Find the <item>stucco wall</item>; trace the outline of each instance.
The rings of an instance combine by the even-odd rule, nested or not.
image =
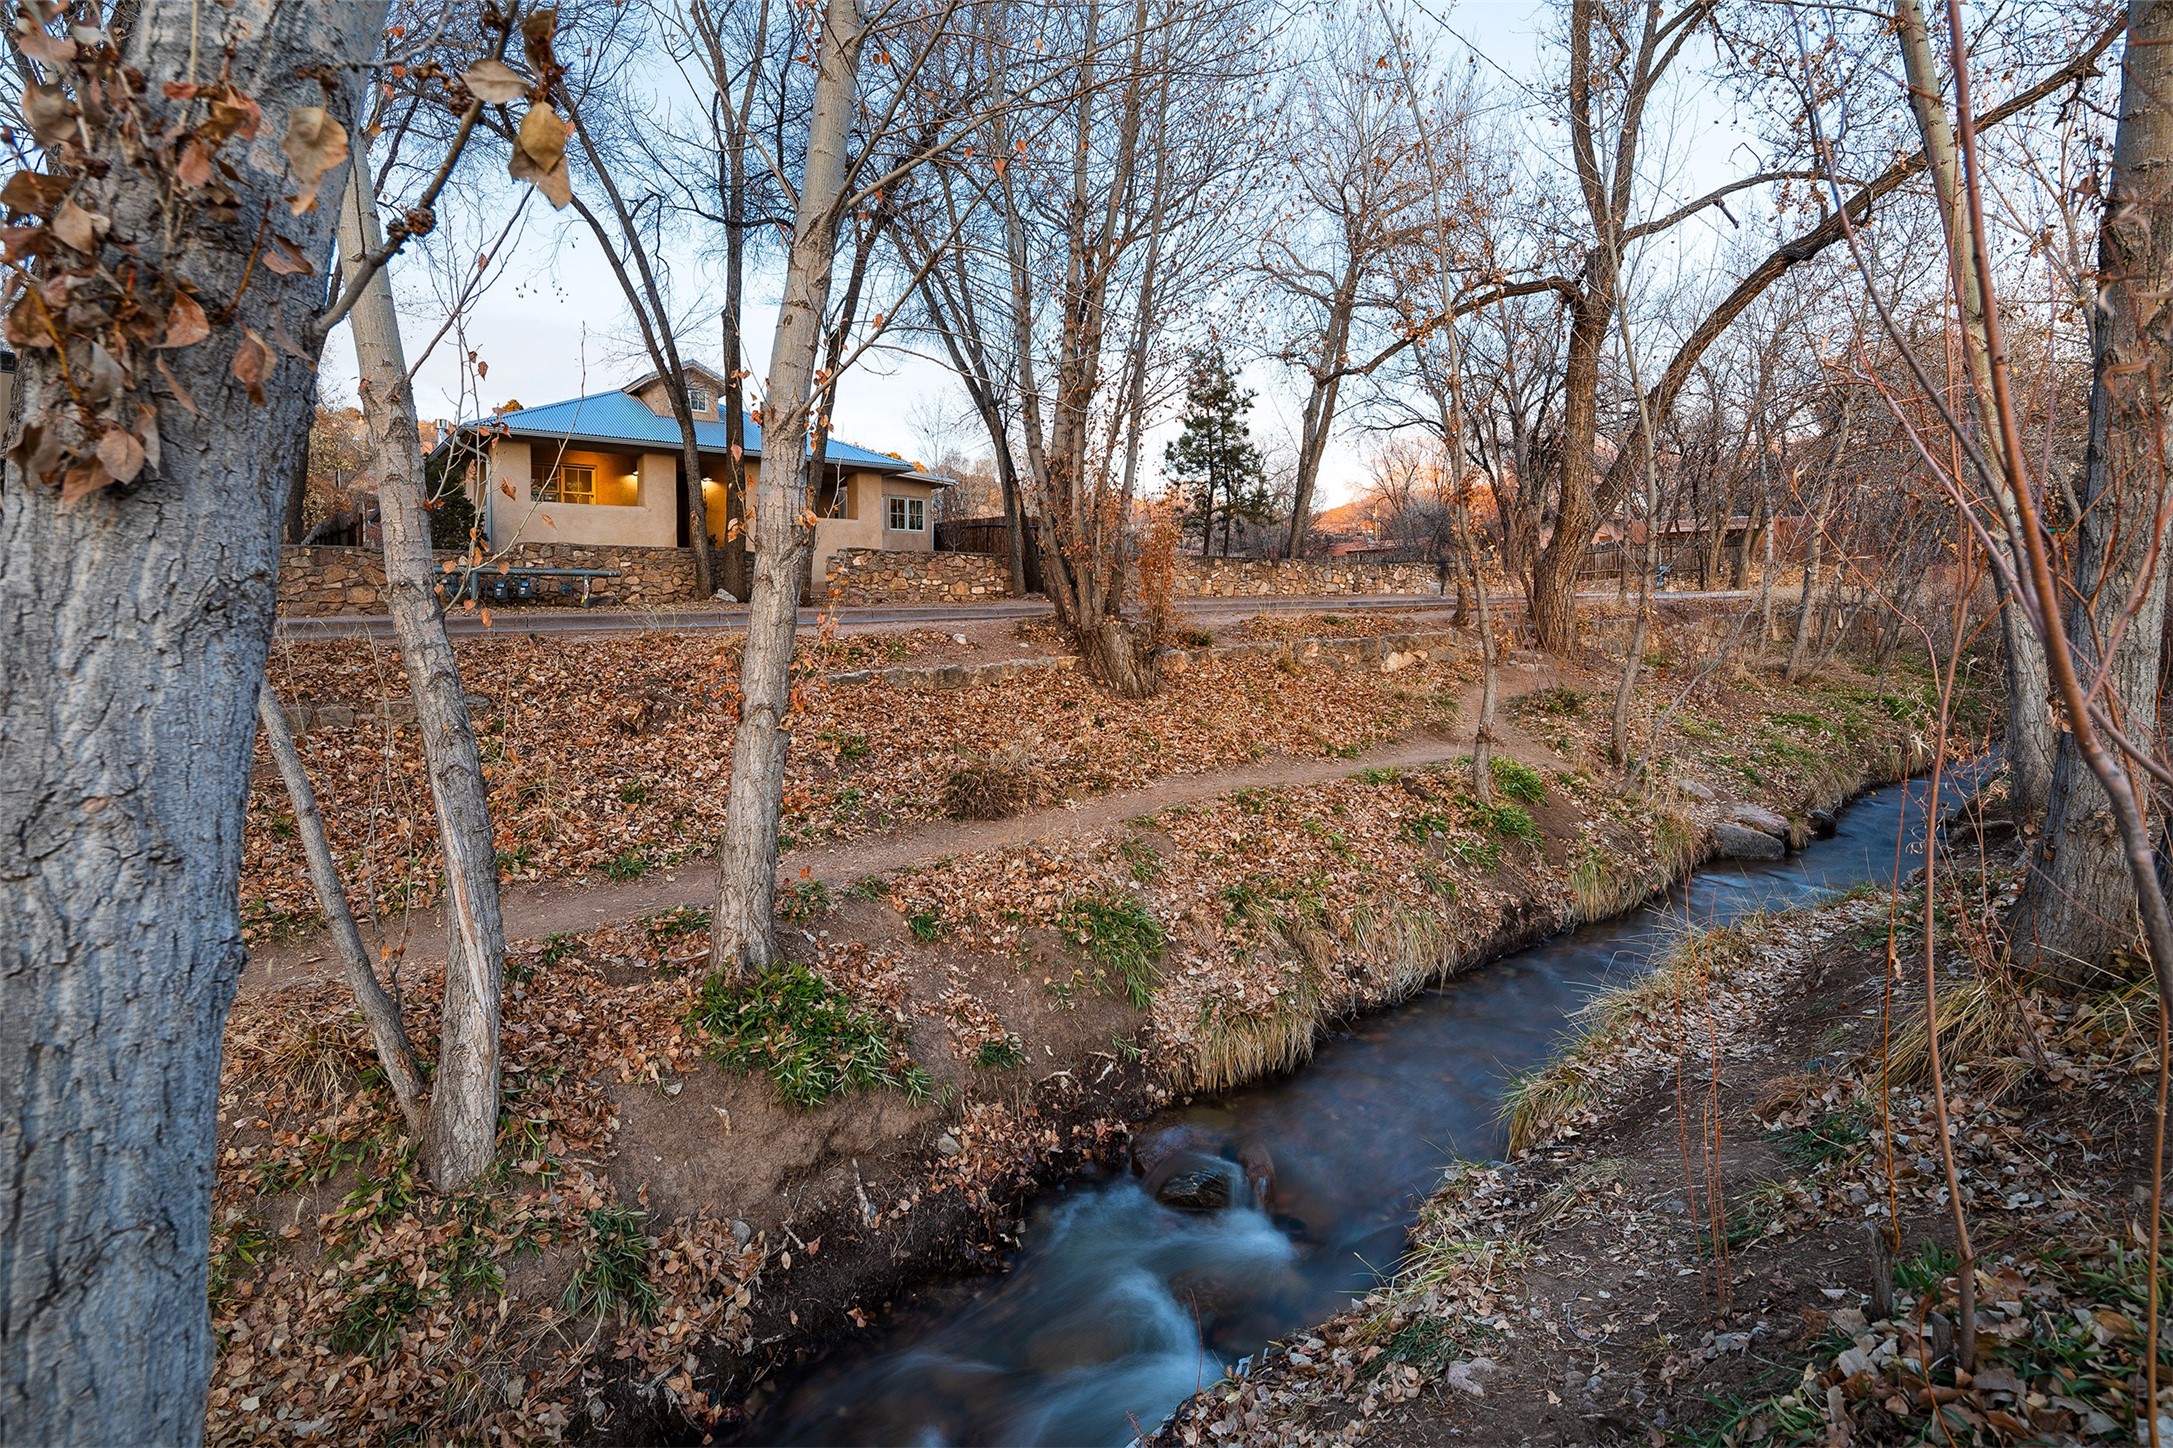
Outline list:
[[[622,480],[625,458],[635,458],[636,500],[631,506],[566,504],[535,501],[531,496],[531,482],[537,467],[562,456],[549,444],[503,439],[493,444],[489,465],[488,538],[494,551],[518,544],[631,546],[669,548],[677,543],[676,457],[665,453],[612,454],[574,447],[565,448],[563,460],[598,463],[598,496],[628,487]],[[603,469],[609,465],[619,470],[608,482]]]
[[[695,603],[696,599],[692,551],[678,548],[652,549],[587,545],[521,543],[503,560],[515,566],[618,569],[620,578],[597,581],[597,588],[610,594],[609,608],[641,608]],[[279,612],[295,617],[382,614],[386,611],[382,555],[377,549],[356,547],[286,547],[281,550],[278,592]],[[440,551],[433,556],[440,565],[464,555]],[[567,606],[555,598],[542,598],[537,606]]]
[[[851,551],[926,553],[933,551],[933,485],[888,479],[877,473],[858,472],[847,475],[847,515],[817,520],[811,573],[818,596],[826,596],[827,580],[841,554]],[[918,533],[888,530],[884,498],[894,496],[923,498],[932,526]]]
[[[1008,595],[1007,561],[991,555],[964,553],[939,553],[922,550],[883,550],[854,548],[831,556],[826,579],[828,600],[848,606],[935,604],[999,598]]]

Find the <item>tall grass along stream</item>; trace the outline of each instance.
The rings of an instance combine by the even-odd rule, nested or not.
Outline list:
[[[1132,1174],[1073,1182],[1035,1204],[1011,1270],[1001,1278],[932,1292],[884,1331],[874,1347],[828,1365],[794,1388],[751,1436],[760,1441],[873,1444],[1125,1444],[1247,1352],[1340,1308],[1393,1267],[1419,1204],[1451,1160],[1498,1158],[1505,1142],[1500,1103],[1512,1078],[1545,1060],[1588,999],[1645,971],[1677,933],[1807,901],[1914,870],[1921,854],[1927,786],[1919,782],[1874,790],[1844,812],[1838,833],[1781,862],[1706,868],[1658,902],[1539,944],[1358,1023],[1289,1077],[1164,1114],[1145,1129],[1181,1146],[1171,1170],[1193,1172],[1183,1188],[1220,1211],[1181,1210],[1162,1204]]]

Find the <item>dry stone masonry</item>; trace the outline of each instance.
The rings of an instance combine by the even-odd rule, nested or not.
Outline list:
[[[617,569],[621,577],[597,581],[598,590],[609,595],[609,607],[643,608],[697,603],[692,550],[541,543],[515,544],[500,561],[514,566]],[[384,613],[386,609],[383,558],[377,549],[365,547],[289,547],[281,548],[277,605],[283,615],[305,617]],[[463,554],[441,551],[433,555],[439,565],[460,559]],[[561,601],[546,596],[537,602],[548,607]]]
[[[840,549],[831,556],[826,579],[828,602],[844,606],[944,604],[1003,598],[1010,593],[1006,560],[996,555],[960,552],[895,551],[863,548]]]

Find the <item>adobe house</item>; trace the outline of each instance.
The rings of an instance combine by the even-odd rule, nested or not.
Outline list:
[[[487,439],[488,459],[469,487],[493,551],[524,542],[666,548],[689,546],[680,437],[662,376],[652,373],[615,390],[505,413],[496,425],[466,425],[458,435]],[[948,481],[918,471],[912,463],[831,439],[808,503],[817,518],[811,561],[811,592],[821,594],[830,556],[843,548],[932,551],[936,490]],[[722,380],[710,369],[690,365],[686,370],[699,450],[708,528],[713,545],[723,546],[726,527],[727,431],[717,409]],[[751,493],[763,464],[761,428],[749,418],[745,430],[745,475]]]

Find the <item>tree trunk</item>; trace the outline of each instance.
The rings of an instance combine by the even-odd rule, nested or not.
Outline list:
[[[236,903],[257,697],[271,635],[280,526],[297,454],[305,445],[314,386],[305,366],[274,359],[257,406],[230,369],[243,331],[300,333],[322,300],[321,281],[249,270],[265,214],[322,274],[332,227],[326,211],[290,216],[282,198],[294,188],[276,141],[290,107],[321,104],[323,91],[304,65],[363,63],[382,31],[383,5],[297,7],[252,0],[216,7],[148,0],[124,42],[124,61],[149,77],[141,100],[157,125],[169,111],[161,84],[185,82],[191,54],[262,105],[271,139],[223,151],[232,209],[175,204],[163,180],[114,153],[104,174],[78,180],[74,194],[136,248],[135,266],[164,268],[206,297],[237,298],[209,340],[161,353],[194,408],[157,394],[162,459],[126,487],[105,488],[64,509],[57,491],[10,458],[0,503],[0,903],[0,1325],[0,1442],[193,1444],[200,1438],[212,1349],[205,1299],[221,1037],[245,956]],[[59,426],[76,412],[62,358],[48,348],[22,348],[16,382],[26,425]]]
[[[712,924],[711,969],[728,974],[765,969],[776,957],[773,909],[778,829],[789,735],[785,729],[801,561],[809,545],[798,519],[805,506],[805,463],[810,403],[832,276],[840,207],[846,178],[846,141],[854,112],[857,68],[866,31],[856,0],[827,0],[805,164],[767,381],[763,456],[754,521],[754,576],[720,867],[720,899]]]
[[[1954,296],[1961,315],[1964,359],[1979,447],[1991,464],[1992,486],[2009,558],[2017,575],[2026,571],[2019,509],[2007,482],[2008,471],[1990,397],[1991,360],[1983,284],[1970,260],[1975,245],[1969,211],[1963,200],[1960,157],[1940,87],[1936,60],[1918,0],[1896,0],[1896,32],[1934,194],[1946,229]],[[2004,586],[1998,583],[2007,674],[2006,735],[2011,807],[2020,820],[2040,818],[2050,804],[2055,744],[2048,705],[2049,685],[2042,655],[2031,626]]]
[[[2108,674],[2105,696],[2123,733],[2147,747],[2157,739],[2157,670],[2163,641],[2169,550],[2156,524],[2168,481],[2159,468],[2158,431],[2173,412],[2173,310],[2162,303],[2173,287],[2173,107],[2173,6],[2159,0],[2132,0],[2118,127],[2100,241],[2100,298],[2093,325],[2094,377],[2075,568],[2076,600],[2067,612],[2078,677],[2087,691],[2102,666]],[[2009,925],[2015,955],[2070,984],[2089,982],[2117,949],[2140,938],[2136,889],[2106,793],[2068,732],[2060,733],[2046,826]],[[2108,659],[2098,643],[2125,627]],[[2137,794],[2146,801],[2154,791],[2139,779]]]
[[[494,1159],[500,1098],[499,1012],[505,947],[487,791],[457,663],[443,624],[428,522],[421,500],[418,431],[387,268],[377,270],[349,314],[365,421],[377,474],[389,610],[413,698],[444,860],[447,941],[441,1038],[422,1157],[431,1179],[440,1190],[458,1189],[486,1169]],[[340,219],[342,268],[350,271],[381,241],[363,148],[345,190]]]
[[[259,694],[258,716],[265,743],[288,791],[307,865],[346,977],[372,1036],[377,1056],[412,1135],[420,1140],[427,1124],[423,1101],[426,1088],[420,1077],[399,1004],[378,980],[359,932],[313,791],[280,700],[268,682]]]

